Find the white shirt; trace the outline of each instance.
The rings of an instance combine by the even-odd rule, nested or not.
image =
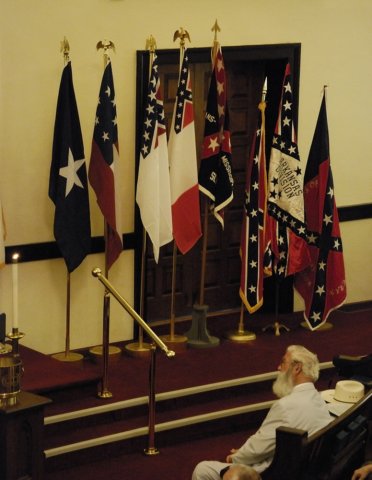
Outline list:
[[[294,387],[293,391],[289,394],[276,401],[272,406],[258,431],[247,440],[237,452],[232,455],[232,459],[233,463],[241,463],[251,465],[256,471],[261,472],[265,470],[271,462],[274,456],[276,441],[276,429],[280,426],[295,428],[307,431],[309,435],[324,427],[333,420],[321,395],[315,388],[314,384],[309,382],[300,384]]]

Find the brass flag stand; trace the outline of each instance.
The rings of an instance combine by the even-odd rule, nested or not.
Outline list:
[[[70,352],[70,318],[71,302],[70,304],[71,289],[70,285],[71,275],[66,267],[67,274],[67,278],[66,313],[66,318],[65,341],[65,351],[58,353],[52,355],[52,357],[58,360],[68,362],[78,362],[83,359],[83,355],[76,352]],[[60,51],[63,53],[64,61],[64,65],[67,65],[70,60],[69,55],[70,48],[68,40],[64,36],[64,40],[61,43]]]
[[[168,335],[161,336],[162,340],[168,345],[176,351],[183,351],[187,346],[188,337],[184,335],[175,335],[175,302],[176,282],[177,260],[177,245],[175,240],[173,240],[172,274],[172,286],[171,301],[170,324],[170,331]],[[180,54],[179,67],[181,70],[185,49],[185,40],[188,39],[190,43],[189,33],[181,27],[181,28],[174,33],[173,41],[176,41],[179,37],[180,41]]]
[[[251,341],[256,339],[256,336],[254,332],[252,332],[245,330],[244,325],[244,314],[245,308],[243,303],[242,301],[241,305],[238,329],[234,331],[227,332],[226,337],[230,340],[237,342],[244,342]]]
[[[151,345],[151,359],[149,371],[149,408],[148,423],[149,427],[148,442],[148,447],[143,451],[147,455],[156,455],[160,452],[155,446],[155,383],[156,361],[156,346],[159,346],[168,358],[171,358],[175,356],[175,352],[169,349],[164,343],[153,331],[129,304],[108,281],[108,279],[103,276],[99,268],[95,268],[92,272],[93,276],[97,277],[101,283],[105,286],[105,293],[111,293],[115,298],[150,337],[154,341]]]

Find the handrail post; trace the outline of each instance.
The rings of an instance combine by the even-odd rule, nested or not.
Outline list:
[[[151,360],[149,372],[149,411],[148,424],[149,428],[148,437],[148,447],[143,451],[147,455],[156,455],[160,452],[155,446],[155,404],[156,406],[155,397],[155,385],[156,363],[156,346],[153,342],[150,347],[151,355]]]

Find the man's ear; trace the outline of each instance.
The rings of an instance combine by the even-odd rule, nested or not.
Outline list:
[[[298,362],[296,363],[295,363],[293,368],[294,372],[298,375],[300,372],[301,374],[302,368],[302,364]]]

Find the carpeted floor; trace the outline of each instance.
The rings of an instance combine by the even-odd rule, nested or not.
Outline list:
[[[171,360],[158,351],[156,389],[157,393],[256,374],[276,370],[279,360],[289,344],[302,344],[317,353],[321,362],[331,361],[335,355],[370,355],[372,348],[372,309],[349,312],[339,310],[332,313],[329,320],[334,327],[328,330],[312,332],[300,325],[303,317],[299,314],[287,315],[279,320],[289,327],[290,331],[277,336],[271,331],[262,332],[262,328],[274,321],[271,317],[257,314],[246,319],[245,328],[256,333],[256,340],[242,344],[224,339],[225,333],[238,327],[238,315],[208,319],[208,329],[211,335],[219,336],[221,343],[217,347],[197,349],[189,348]],[[136,478],[140,480],[189,480],[193,468],[198,461],[208,458],[224,459],[230,448],[240,446],[251,431],[247,430],[196,440],[173,444],[171,433],[168,442],[161,450],[159,455],[147,456],[143,454],[143,448],[139,448],[137,453],[115,455],[96,462],[92,454],[90,460],[81,466],[70,458],[67,464],[57,471],[46,472],[46,480],[76,480],[86,476],[91,480]],[[50,358],[40,358],[37,353],[25,348],[21,352],[25,372],[22,384],[22,389],[54,396],[55,401],[47,407],[47,415],[100,405],[102,401],[94,392],[103,367],[85,360],[81,366],[67,365]],[[113,402],[148,395],[149,359],[123,356],[109,367],[109,388],[114,396],[104,402]],[[189,324],[177,324],[176,333],[182,334],[189,328]],[[69,396],[66,391],[80,387],[81,395]]]

